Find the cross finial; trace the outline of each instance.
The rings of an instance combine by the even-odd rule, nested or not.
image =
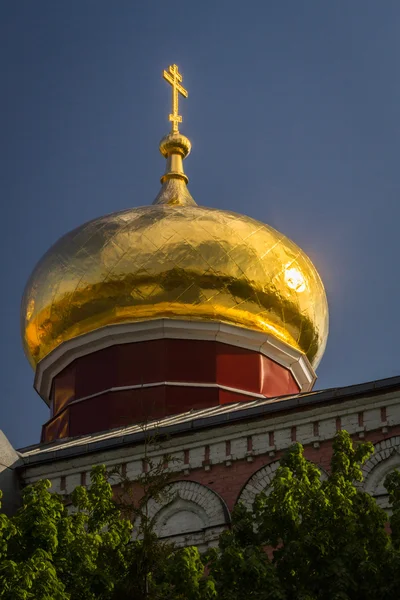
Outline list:
[[[182,76],[179,72],[178,66],[175,64],[169,66],[168,71],[164,70],[163,72],[163,76],[166,81],[171,84],[172,88],[172,113],[169,115],[169,119],[172,123],[172,133],[178,133],[178,123],[182,123],[182,116],[179,115],[178,107],[179,97],[179,93],[186,98],[188,97],[188,93],[186,89],[181,85],[182,80]]]

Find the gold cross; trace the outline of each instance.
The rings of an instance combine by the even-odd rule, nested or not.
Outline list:
[[[169,115],[169,119],[172,123],[172,133],[178,133],[178,123],[182,123],[182,116],[178,115],[178,111],[179,93],[186,98],[188,97],[188,93],[186,89],[180,84],[182,81],[182,76],[179,72],[178,67],[175,63],[169,67],[168,71],[164,70],[163,72],[163,76],[166,81],[171,84],[172,88],[172,114]]]

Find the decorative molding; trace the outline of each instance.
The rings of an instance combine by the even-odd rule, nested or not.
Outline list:
[[[243,503],[248,509],[252,509],[253,504],[256,497],[259,493],[267,491],[278,467],[279,467],[280,462],[277,460],[261,468],[252,475],[246,483],[241,492],[237,501]]]
[[[165,487],[165,496],[160,502],[150,499],[147,506],[149,518],[155,518],[155,529],[160,538],[173,538],[180,546],[177,536],[197,535],[202,534],[202,538],[197,541],[202,545],[209,545],[214,540],[214,536],[206,535],[206,531],[216,530],[216,540],[221,532],[230,522],[229,512],[224,502],[218,494],[205,486],[193,481],[175,481]],[[183,539],[182,544],[186,543]]]
[[[297,441],[311,449],[317,442],[323,451],[329,452],[328,446],[324,451],[323,446],[335,436],[335,418],[341,416],[346,430],[356,439],[358,427],[357,415],[362,405],[364,413],[364,426],[367,433],[374,432],[375,439],[382,437],[381,428],[380,405],[387,407],[388,421],[397,436],[393,435],[391,443],[400,443],[400,394],[396,391],[380,396],[374,395],[362,399],[354,398],[333,406],[318,405],[306,411],[292,410],[290,414],[271,414],[267,422],[260,418],[230,423],[224,420],[208,429],[191,430],[190,436],[172,433],[164,444],[162,454],[157,448],[149,453],[155,461],[165,452],[178,459],[176,471],[188,476],[193,470],[204,469],[202,462],[205,456],[205,446],[209,445],[213,468],[221,465],[230,470],[235,461],[246,460],[247,447],[246,438],[252,436],[254,457],[263,456],[268,459],[291,445],[290,432],[292,426],[297,425]],[[143,457],[143,446],[134,442],[134,434],[143,430],[139,425],[118,430],[118,436],[132,440],[129,445],[122,444],[118,446],[113,443],[115,432],[111,431],[39,446],[27,448],[19,453],[21,460],[21,477],[27,485],[45,477],[52,480],[57,490],[61,476],[67,476],[67,487],[71,488],[73,477],[85,470],[89,471],[93,464],[105,463],[109,468],[126,462],[130,478],[136,477],[141,471],[141,461]],[[388,440],[376,445],[377,453],[364,467],[365,475],[369,474],[381,450],[387,451]],[[180,422],[180,415],[174,415],[164,422],[171,427]],[[314,436],[313,423],[316,419],[319,423],[318,438]],[[71,455],[59,456],[58,451],[71,448]],[[208,410],[196,412],[198,419],[202,419]],[[223,416],[226,410],[223,406],[214,410]],[[230,440],[230,453],[226,455],[226,440]],[[154,427],[157,432],[157,422]]]
[[[385,460],[395,452],[397,452],[400,456],[400,436],[393,436],[393,437],[383,440],[374,445],[375,450],[374,454],[366,461],[362,468],[363,475],[365,479],[366,479],[379,463]]]
[[[108,393],[131,390],[157,387],[164,386],[187,387],[194,388],[215,388],[230,392],[247,396],[253,399],[265,399],[264,395],[239,388],[235,388],[215,383],[187,382],[161,381],[159,382],[154,382],[143,384],[130,385],[126,386],[112,387],[74,400],[68,403],[63,409],[64,410],[73,405]]]
[[[387,475],[394,470],[400,468],[400,436],[394,436],[376,444],[374,453],[368,461],[363,465],[362,469],[364,480],[360,486],[367,492],[376,497],[377,501],[382,507],[387,508],[388,504],[388,496],[384,488],[383,483]]]
[[[290,371],[303,393],[311,390],[316,379],[315,373],[306,356],[300,351],[268,334],[218,322],[187,321],[171,319],[157,319],[143,322],[127,323],[106,326],[62,343],[37,364],[34,387],[48,405],[53,378],[76,359],[113,345],[140,342],[165,338],[170,339],[188,339],[206,341],[215,341],[259,352]]]
[[[263,467],[254,473],[248,480],[244,486],[238,498],[237,502],[242,502],[247,508],[251,510],[256,497],[258,494],[263,492],[268,494],[269,492],[270,485],[280,464],[279,459]],[[321,480],[325,480],[328,476],[325,470],[317,464],[318,469],[321,471]]]

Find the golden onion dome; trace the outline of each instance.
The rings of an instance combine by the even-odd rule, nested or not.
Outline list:
[[[27,284],[22,303],[21,318],[23,342],[26,353],[33,366],[63,342],[107,325],[161,318],[224,322],[271,334],[306,354],[315,369],[325,349],[328,332],[328,308],[323,284],[312,262],[296,244],[271,227],[249,217],[232,212],[197,206],[188,190],[182,161],[190,151],[190,141],[178,132],[174,131],[161,141],[160,150],[167,159],[167,170],[161,179],[162,188],[153,205],[127,210],[98,218],[79,227],[58,240],[38,263]]]

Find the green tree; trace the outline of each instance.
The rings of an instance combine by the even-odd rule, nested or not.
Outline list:
[[[163,464],[149,462],[149,468],[134,485],[124,478],[118,495],[114,495],[104,466],[93,468],[89,488],[79,487],[72,494],[70,507],[66,507],[64,498],[50,492],[48,481],[41,481],[24,489],[22,506],[12,518],[0,514],[0,598],[7,600],[213,600],[398,600],[400,585],[400,473],[392,472],[385,481],[391,503],[390,532],[387,527],[387,514],[359,485],[362,479],[361,466],[373,451],[372,444],[360,444],[354,447],[347,432],[339,432],[334,441],[330,475],[322,481],[319,469],[305,458],[301,444],[293,445],[282,459],[268,493],[256,497],[252,513],[239,503],[233,514],[232,527],[220,537],[219,546],[201,557],[196,548],[178,549],[156,538],[154,518],[150,518],[147,509],[149,498],[163,500],[171,477]]]
[[[72,510],[66,507],[62,497],[49,491],[50,483],[47,479],[23,489],[22,506],[14,517],[8,518],[2,514],[0,524],[0,598],[14,600],[34,598],[40,600],[55,600],[108,598],[125,566],[125,549],[130,539],[132,526],[127,519],[123,519],[112,498],[112,488],[106,480],[104,466],[94,467],[91,474],[91,486],[87,489],[79,485],[72,494]]]
[[[146,470],[133,483],[128,477],[122,477],[118,470],[117,475],[121,478],[120,491],[116,496],[115,501],[124,515],[134,524],[135,538],[127,547],[124,573],[117,583],[112,598],[116,600],[134,599],[139,600],[210,600],[215,597],[214,581],[204,575],[204,567],[197,547],[178,549],[171,544],[158,539],[155,532],[157,515],[149,517],[148,506],[150,499],[161,504],[174,500],[169,485],[173,474],[165,467],[174,463],[172,456],[165,455],[161,461],[152,459],[147,452],[148,446],[156,444],[158,440],[148,439],[145,449]]]
[[[135,507],[115,500],[104,465],[92,468],[91,485],[87,488],[80,486],[74,490],[69,508],[61,496],[50,492],[50,481],[44,480],[29,486],[23,491],[21,508],[12,518],[0,514],[0,598],[7,600],[107,600],[131,598],[153,600],[160,598],[179,600],[188,597],[184,594],[188,591],[193,600],[213,597],[213,583],[203,576],[203,566],[197,549],[175,549],[171,545],[158,542],[151,522],[146,517],[146,496],[160,494],[168,476],[157,469],[140,478],[146,492]],[[128,513],[133,511],[137,522],[136,539],[132,541],[133,526]]]
[[[272,482],[269,494],[261,494],[256,498],[253,514],[240,505],[234,511],[232,528],[221,536],[219,549],[209,553],[210,573],[215,582],[219,598],[236,600],[240,598],[302,600],[394,600],[399,597],[400,573],[400,473],[392,473],[386,481],[393,510],[391,520],[392,536],[386,529],[388,517],[385,511],[379,507],[374,499],[357,485],[362,479],[361,466],[374,451],[371,443],[363,443],[354,448],[350,436],[342,430],[334,440],[330,474],[326,480],[321,480],[321,471],[304,457],[303,448],[299,443],[292,446],[283,458]]]

